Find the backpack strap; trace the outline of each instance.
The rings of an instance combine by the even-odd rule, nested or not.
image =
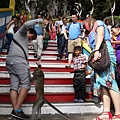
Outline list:
[[[13,42],[19,46],[23,51],[25,56],[25,59],[28,60],[26,53],[23,47],[14,39],[13,38]]]
[[[68,26],[68,31],[72,23],[71,21]]]
[[[71,21],[68,26],[68,31],[72,23]],[[82,26],[80,22],[78,22],[79,24],[80,29],[81,29],[81,25]]]

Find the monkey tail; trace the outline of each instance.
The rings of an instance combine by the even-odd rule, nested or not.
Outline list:
[[[53,105],[48,101],[45,99],[45,102],[49,105],[55,110],[61,114],[65,119],[70,120],[71,120],[71,119],[59,110]]]

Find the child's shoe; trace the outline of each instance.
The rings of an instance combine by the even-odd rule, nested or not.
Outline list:
[[[85,100],[80,99],[76,102],[83,103],[84,101]]]

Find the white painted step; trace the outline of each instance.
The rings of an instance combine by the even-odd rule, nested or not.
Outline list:
[[[73,78],[74,73],[64,72],[44,72],[45,78]],[[7,71],[2,72],[0,73],[0,77],[5,78],[3,77],[8,77],[9,79],[9,75]],[[86,78],[90,78],[89,74],[87,77],[86,75]]]
[[[44,85],[44,89],[45,93],[65,93],[63,92],[68,93],[74,93],[73,85]],[[9,93],[10,87],[10,85],[0,85],[0,93]],[[31,85],[31,89],[30,89],[29,93],[36,93],[35,90],[35,89],[34,85]],[[90,85],[86,85],[86,92],[91,92],[91,86]]]
[[[91,113],[93,114],[97,113],[98,114],[102,112],[103,110],[103,105],[102,103],[98,104],[90,103],[52,103],[54,106],[64,113],[69,114],[78,114],[76,113],[81,114]],[[0,104],[0,109],[1,107],[0,114],[1,115],[10,115],[11,111],[12,111],[12,107],[11,104]],[[41,110],[41,113],[44,114],[60,114],[57,112],[47,104],[44,104]],[[23,104],[22,108],[24,112],[28,114],[29,115],[31,115],[32,111],[32,108],[33,104]]]
[[[53,54],[57,55],[59,53],[56,51],[51,51],[43,50],[42,52],[43,56],[45,54]],[[34,53],[34,51],[33,50],[29,50],[29,53]]]
[[[66,68],[64,67],[68,64],[66,63],[43,63],[41,62],[42,67],[47,67],[52,68],[50,67],[54,68],[52,67],[57,68]],[[36,62],[29,62],[29,66],[32,67],[37,67],[37,66]],[[4,66],[2,67],[6,66],[6,63],[5,62],[1,62],[0,65],[0,66]],[[73,65],[70,66],[73,67]]]
[[[57,56],[41,56],[41,60],[57,60]],[[7,55],[0,55],[0,59],[1,58],[7,59],[6,58]],[[29,55],[28,59],[35,59],[33,55]],[[37,62],[37,59],[36,60]]]

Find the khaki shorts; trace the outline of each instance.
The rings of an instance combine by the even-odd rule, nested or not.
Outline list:
[[[68,40],[68,52],[74,52],[74,47],[77,46],[81,46],[81,38],[77,38],[79,39],[72,40]]]

